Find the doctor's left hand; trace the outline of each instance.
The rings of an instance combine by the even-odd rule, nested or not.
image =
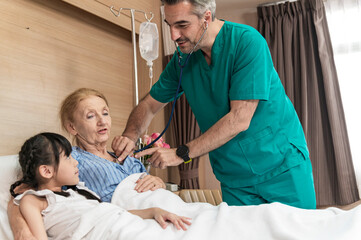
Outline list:
[[[164,169],[169,166],[177,166],[184,162],[181,158],[176,155],[176,149],[174,148],[169,149],[167,148],[158,147],[154,147],[145,150],[136,154],[134,158],[138,158],[147,155],[152,155],[151,157],[146,160],[153,166],[151,167],[154,167]]]

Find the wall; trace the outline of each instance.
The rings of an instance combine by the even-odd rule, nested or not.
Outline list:
[[[232,2],[224,1],[226,2],[221,1],[217,0],[219,1],[216,1],[217,5],[216,16],[217,18],[222,19],[229,21],[240,23],[252,26],[252,27],[257,28],[258,17],[257,16],[257,3],[253,1],[253,2],[240,1],[236,2]]]
[[[30,1],[22,0],[0,0],[0,122],[0,155],[14,154],[18,152],[21,145],[27,138],[42,131],[51,131],[65,134],[60,127],[60,122],[57,114],[61,100],[69,93],[80,87],[88,87],[97,89],[104,93],[108,99],[110,105],[113,124],[111,138],[117,134],[121,134],[125,126],[128,116],[134,104],[133,63],[133,55],[131,35],[129,31],[117,25],[62,1],[50,0],[34,0]],[[144,96],[149,89],[148,69],[138,53],[138,68],[140,87],[140,97]],[[160,131],[164,126],[164,112],[158,114],[150,127],[151,131]],[[154,75],[157,80],[162,70],[162,61],[160,57],[154,64]],[[160,1],[152,0],[154,9],[159,9]],[[159,26],[160,14],[158,10],[155,20]],[[109,11],[110,16],[114,15]]]

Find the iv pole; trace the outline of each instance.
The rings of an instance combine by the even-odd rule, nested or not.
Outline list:
[[[139,10],[128,8],[120,8],[116,13],[116,11],[112,5],[109,10],[117,17],[119,17],[122,10],[129,10],[131,14],[131,18],[132,36],[133,51],[134,69],[134,73],[135,93],[135,106],[137,106],[139,102],[138,85],[137,61],[136,46],[136,36],[135,27],[134,12],[139,12],[144,13],[145,19],[149,22],[153,19],[154,15],[151,11],[150,13],[152,18],[148,19],[146,12]],[[139,138],[136,144],[137,147],[138,145],[138,149],[142,148],[144,145],[141,138]],[[144,165],[145,163],[145,158],[144,156],[140,158],[140,160]],[[146,170],[149,174],[150,170],[150,165],[146,166]]]
[[[134,12],[139,12],[144,13],[145,19],[149,22],[153,19],[154,15],[151,11],[150,13],[152,18],[148,19],[146,12],[139,10],[128,8],[120,8],[116,13],[116,11],[112,5],[110,8],[110,11],[117,17],[119,17],[122,10],[129,10],[131,14],[131,19],[132,35],[133,53],[134,69],[134,73],[135,93],[135,106],[137,106],[139,102],[138,85],[138,76],[137,63],[136,44],[136,36],[135,27]]]

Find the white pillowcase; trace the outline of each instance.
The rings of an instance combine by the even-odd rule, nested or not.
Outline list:
[[[21,169],[18,160],[18,155],[9,155],[7,156],[1,156],[0,159],[0,208],[7,209],[7,205],[10,198],[10,193],[9,191],[10,185],[14,183],[18,178],[18,174],[19,174]]]

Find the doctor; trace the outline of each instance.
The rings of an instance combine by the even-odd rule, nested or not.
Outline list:
[[[185,145],[173,149],[151,148],[139,153],[134,157],[153,154],[149,161],[153,167],[163,168],[189,162],[193,158],[209,153],[210,159],[214,174],[221,183],[223,200],[230,205],[254,205],[273,202],[279,202],[301,208],[314,209],[316,204],[311,164],[303,130],[292,103],[286,95],[278,75],[274,67],[266,41],[256,30],[248,26],[221,20],[215,18],[215,0],[163,0],[165,11],[165,21],[170,27],[172,40],[176,42],[181,53],[175,54],[149,93],[130,114],[125,131],[113,140],[112,147],[121,160],[131,153],[139,136],[145,131],[155,114],[174,98],[180,76],[182,76],[179,96],[184,93],[194,113],[203,134]]]

